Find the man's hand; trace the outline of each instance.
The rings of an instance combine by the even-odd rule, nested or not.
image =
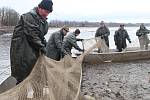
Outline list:
[[[104,35],[103,36],[102,34],[101,39],[104,39]]]
[[[79,51],[83,52],[86,50],[82,49]]]
[[[77,39],[77,41],[83,41],[85,39]]]

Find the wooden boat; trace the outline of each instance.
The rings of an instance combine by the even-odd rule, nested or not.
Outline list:
[[[129,61],[140,60],[149,59],[150,57],[150,50],[140,50],[140,47],[134,43],[136,45],[131,45],[126,48],[121,52],[117,52],[117,50],[115,49],[109,49],[105,43],[105,41],[100,38],[97,38],[97,41],[94,39],[93,40],[91,39],[85,41],[85,43],[83,43],[83,48],[85,49],[85,53],[86,53],[84,58],[83,63],[94,64],[99,64],[109,62],[118,62]],[[97,48],[100,48],[103,53],[99,53],[97,52]],[[80,53],[76,54],[78,55],[82,54]],[[100,42],[97,42],[98,40]],[[95,46],[94,44],[95,42]],[[149,47],[150,49],[150,46]]]
[[[83,63],[94,64],[108,63],[113,62],[119,62],[132,61],[139,60],[150,59],[150,50],[141,50],[137,47],[133,48],[127,48],[126,51],[121,52],[117,52],[114,50],[110,50],[110,52],[108,53],[98,53],[95,51],[88,54],[84,57]],[[79,55],[78,53],[77,55]]]
[[[95,53],[89,54],[85,56],[83,61],[84,63],[93,64],[98,64],[108,62],[116,62],[131,61],[138,60],[149,59],[150,57],[150,50],[145,50],[141,51],[136,51],[120,52],[104,53]]]

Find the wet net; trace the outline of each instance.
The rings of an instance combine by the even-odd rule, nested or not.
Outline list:
[[[86,55],[94,49],[92,48],[95,48],[97,44],[95,44],[87,50],[81,55],[79,56],[75,59],[68,55],[63,58],[62,60],[58,61],[53,60],[43,55],[40,56],[35,65],[32,71],[28,77],[22,82],[13,88],[7,91],[0,94],[0,100],[95,100],[87,96],[85,96],[81,95],[80,89],[82,77],[82,62],[85,55]]]
[[[1,94],[0,95],[0,100],[83,100],[81,96],[79,95],[80,93],[80,86],[82,74],[82,69],[81,64],[82,63],[77,60],[73,59],[69,56],[67,56],[63,59],[60,61],[55,61],[46,57],[47,56],[40,56],[33,70],[29,76],[21,83],[15,87]]]
[[[85,39],[84,40],[82,43],[82,47],[83,45],[84,50],[89,50],[93,45],[97,44],[96,49],[95,47],[92,51],[91,49],[91,52],[95,52],[99,50],[98,49],[102,52],[100,53],[108,53],[109,51],[109,49],[107,45],[106,44],[104,39],[101,39],[101,37],[95,37],[97,38]]]

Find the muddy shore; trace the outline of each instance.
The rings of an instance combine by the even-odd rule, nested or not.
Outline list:
[[[144,60],[142,61],[138,61],[122,63],[110,63],[98,65],[92,65],[84,64],[83,71],[82,85],[81,87],[82,93],[84,93],[86,95],[90,95],[96,98],[96,100],[150,100],[150,61],[148,60]]]

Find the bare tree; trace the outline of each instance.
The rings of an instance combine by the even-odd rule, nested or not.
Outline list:
[[[3,7],[4,8],[0,8],[0,22],[2,26],[15,26],[17,23],[19,19],[19,13],[17,13],[14,9]]]

